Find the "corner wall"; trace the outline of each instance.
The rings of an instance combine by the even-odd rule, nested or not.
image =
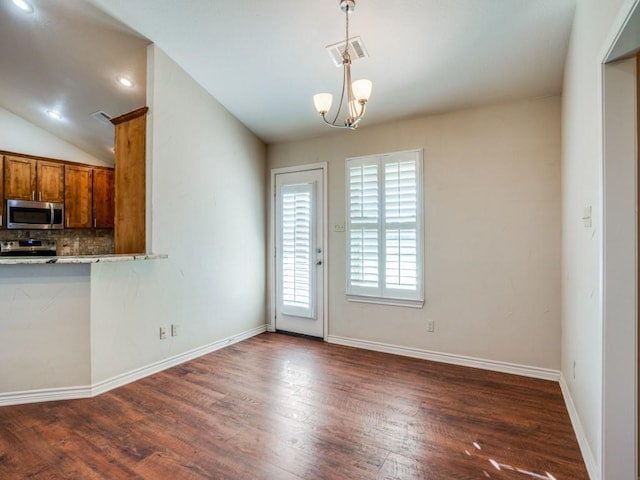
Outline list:
[[[147,230],[153,253],[167,253],[170,259],[145,262],[93,265],[91,272],[91,326],[92,380],[94,384],[265,325],[265,146],[245,127],[156,46],[150,45],[148,67],[149,134],[147,183],[149,195],[148,212],[151,224]],[[178,336],[159,341],[159,327],[170,329],[171,324],[178,324]]]
[[[329,336],[477,359],[517,366],[533,367],[557,372],[560,364],[560,97],[552,97],[495,105],[370,127],[365,124],[356,132],[345,131],[306,141],[268,146],[269,169],[328,161],[329,205]],[[417,309],[348,302],[345,297],[346,236],[344,232],[336,232],[330,227],[345,220],[345,198],[344,159],[348,157],[405,150],[424,147],[425,231],[425,307]],[[435,333],[427,332],[427,319],[435,320]]]
[[[607,38],[621,9],[631,3],[620,0],[582,0],[577,2],[574,22],[566,64],[563,93],[562,198],[562,374],[566,386],[565,391],[571,398],[579,424],[577,429],[586,464],[593,479],[601,478],[603,442],[602,402],[603,382],[602,247],[603,243],[602,194],[603,177],[602,166],[602,68]],[[585,206],[592,206],[592,226],[585,228],[582,219]]]

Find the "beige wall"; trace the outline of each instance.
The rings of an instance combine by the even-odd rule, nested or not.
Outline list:
[[[149,145],[150,161],[148,175],[151,247],[154,253],[167,253],[170,259],[149,262],[93,265],[91,270],[92,378],[95,383],[265,325],[265,145],[246,128],[160,49],[152,44],[148,61]],[[179,336],[160,341],[158,333],[160,325],[169,329],[171,324],[179,324]]]
[[[376,342],[495,361],[558,370],[560,362],[560,97],[552,97],[484,107],[376,126],[362,128],[355,132],[343,131],[306,141],[268,146],[268,168],[272,168],[328,161],[329,189],[329,335]],[[345,233],[332,231],[331,225],[345,220],[344,158],[348,157],[404,150],[424,148],[425,227],[425,308],[416,309],[347,302],[345,298]],[[427,319],[435,320],[435,332],[427,333]]]
[[[0,270],[0,406],[3,402],[2,393],[42,389],[84,386],[90,383],[89,318],[89,265],[3,265]]]
[[[603,177],[602,153],[603,143],[602,120],[602,64],[607,46],[611,44],[614,27],[624,10],[629,11],[632,2],[621,0],[584,0],[577,2],[569,49],[566,62],[563,91],[562,200],[562,374],[567,386],[566,392],[576,411],[578,424],[574,422],[585,460],[592,478],[602,478],[603,441],[603,361],[602,268],[603,222],[601,209]],[[592,206],[592,228],[584,228],[581,218],[585,206]],[[614,452],[621,445],[611,445],[608,452]]]

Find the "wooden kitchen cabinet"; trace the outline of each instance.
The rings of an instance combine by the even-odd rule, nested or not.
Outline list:
[[[114,170],[107,168],[93,168],[93,224],[94,228],[114,228],[115,212],[115,197]]]
[[[145,228],[146,218],[146,172],[145,168],[146,156],[146,114],[149,107],[143,107],[110,120],[115,126],[115,182],[116,188],[114,240],[116,254],[143,253],[146,249],[146,232]]]
[[[22,157],[4,156],[4,198],[8,199],[25,200],[33,200],[35,195],[36,187],[36,182],[37,160]]]
[[[63,163],[38,160],[25,157],[4,156],[4,163],[4,198],[9,199],[46,201],[47,202],[64,202],[64,167]]]
[[[65,173],[64,164],[55,162],[37,161],[36,192],[35,199],[39,201],[50,202],[56,202],[60,203],[64,202],[64,192],[65,186],[64,181]]]
[[[93,225],[92,176],[93,168],[86,166],[65,165],[65,178],[64,187],[65,195],[64,199],[65,207],[65,228],[91,228]]]

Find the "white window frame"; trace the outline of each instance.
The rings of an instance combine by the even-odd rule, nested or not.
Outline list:
[[[411,150],[375,155],[347,158],[345,162],[346,222],[346,274],[346,296],[348,301],[423,308],[424,302],[424,194],[423,169],[423,149]],[[396,289],[385,286],[386,276],[385,268],[386,246],[386,239],[385,186],[385,179],[384,166],[386,162],[408,154],[415,154],[416,168],[416,272],[416,289],[408,291],[401,289]],[[378,203],[378,220],[376,225],[378,232],[378,287],[371,287],[351,284],[351,245],[352,231],[350,183],[350,166],[373,165],[377,165]]]

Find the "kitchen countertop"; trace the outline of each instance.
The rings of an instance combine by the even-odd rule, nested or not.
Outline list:
[[[168,254],[115,254],[111,255],[94,255],[72,256],[40,257],[0,257],[0,265],[41,264],[39,265],[52,264],[82,264],[103,263],[129,261],[139,261],[161,259],[168,259]]]

